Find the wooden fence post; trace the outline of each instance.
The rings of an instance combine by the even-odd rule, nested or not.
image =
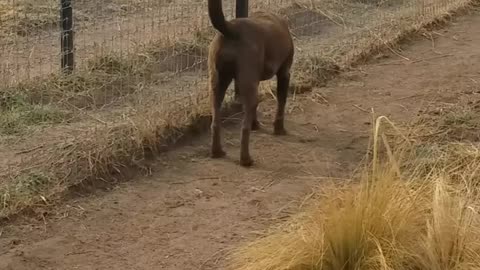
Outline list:
[[[71,0],[61,0],[61,12],[60,16],[61,20],[61,65],[62,71],[67,74],[71,74],[74,70],[74,42],[73,19],[73,9]]]
[[[236,0],[236,18],[241,18],[248,17],[248,0]]]

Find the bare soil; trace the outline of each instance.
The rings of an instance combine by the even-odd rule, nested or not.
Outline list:
[[[253,168],[247,169],[238,166],[239,124],[227,127],[224,137],[228,157],[219,161],[207,158],[209,141],[207,133],[184,146],[159,157],[151,166],[152,171],[148,175],[93,194],[76,196],[39,219],[21,218],[0,228],[0,269],[217,269],[221,269],[226,252],[240,243],[252,239],[269,226],[289,217],[313,190],[327,181],[340,181],[350,176],[365,153],[371,128],[372,107],[376,114],[389,116],[395,121],[410,121],[427,104],[453,103],[466,98],[474,102],[479,101],[480,61],[480,15],[470,15],[459,19],[447,28],[435,31],[411,41],[396,53],[379,55],[370,63],[343,74],[326,86],[307,94],[290,97],[286,126],[290,135],[283,137],[272,137],[271,124],[275,108],[274,101],[269,100],[260,105],[263,129],[252,136],[252,153],[257,162]]]

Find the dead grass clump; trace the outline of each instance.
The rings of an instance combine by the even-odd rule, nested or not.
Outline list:
[[[393,149],[381,163],[377,163],[379,155],[371,162],[378,165],[368,167],[358,184],[347,183],[347,185],[320,191],[306,210],[260,239],[239,248],[232,254],[229,263],[229,269],[244,270],[267,269],[271,270],[342,269],[428,269],[434,270],[449,269],[478,269],[480,265],[480,215],[478,211],[480,204],[480,195],[475,188],[475,180],[478,176],[478,161],[464,158],[464,162],[472,165],[458,168],[455,173],[463,176],[463,182],[451,178],[449,172],[442,167],[433,168],[428,174],[417,174],[415,170],[401,170],[406,149],[411,149],[410,139]],[[377,132],[375,141],[380,141],[382,136]],[[388,150],[393,146],[385,142]]]
[[[313,36],[320,35],[326,30],[323,28],[335,26],[331,19],[325,15],[310,7],[300,5],[300,4],[296,2],[287,7],[280,8],[277,12],[286,18],[288,22],[290,30],[293,36],[297,38],[304,36]]]
[[[20,175],[11,181],[8,182],[12,185],[2,186],[0,189],[0,202],[2,206],[2,209],[11,208],[11,209],[15,208],[20,207],[25,204],[34,204],[40,201],[46,201],[46,197],[42,194],[46,194],[51,187],[52,181],[51,177],[42,173],[34,172],[30,172],[25,174]]]
[[[453,2],[441,9],[418,16],[412,13],[412,8],[422,9],[423,7],[420,3],[412,2],[404,2],[402,7],[397,10],[388,12],[377,9],[373,9],[362,4],[356,4],[350,0],[344,1],[324,1],[322,6],[313,3],[296,4],[286,9],[280,9],[281,13],[288,17],[302,16],[303,10],[312,10],[316,15],[325,17],[325,20],[317,18],[314,22],[328,22],[330,26],[344,32],[340,40],[335,40],[333,44],[318,43],[322,48],[321,52],[308,55],[297,54],[303,59],[295,61],[295,84],[308,86],[307,88],[324,85],[329,78],[340,71],[348,69],[357,64],[367,60],[369,56],[385,50],[389,51],[403,57],[398,51],[396,46],[401,40],[423,28],[442,21],[451,16],[452,12],[456,12],[468,8],[472,1],[466,0]],[[303,50],[302,46],[308,48],[312,45],[299,43],[299,52]],[[368,18],[374,14],[383,19],[379,20]],[[347,25],[354,25],[359,29],[348,30]],[[369,14],[369,17],[358,16],[358,14]],[[393,2],[384,0],[384,6]],[[310,13],[307,18],[313,17]],[[307,26],[313,22],[309,22]]]
[[[145,158],[152,153],[164,150],[166,146],[183,137],[185,133],[191,133],[201,123],[209,123],[207,99],[199,97],[198,100],[182,100],[182,102],[197,102],[197,106],[191,107],[174,102],[160,106],[148,106],[138,107],[137,111],[126,119],[110,125],[98,126],[76,132],[77,139],[54,143],[51,147],[44,147],[34,152],[31,158],[25,161],[25,169],[12,171],[8,174],[3,176],[7,181],[0,191],[0,198],[3,202],[0,206],[0,217],[7,217],[24,209],[34,204],[41,205],[43,200],[51,200],[63,194],[70,188],[82,184],[93,183],[100,179],[104,182],[114,182],[123,176],[127,169],[136,168],[149,171],[144,164]],[[31,185],[19,184],[34,179],[34,175],[44,175],[48,181],[44,181],[39,184],[33,181]],[[29,198],[25,199],[25,194],[29,194]],[[144,102],[152,102],[151,98]],[[22,187],[28,187],[24,191]]]
[[[136,52],[128,57],[109,55],[88,62],[86,67],[69,76],[53,75],[47,79],[39,82],[24,83],[15,88],[3,89],[0,101],[5,113],[0,118],[3,129],[0,133],[17,135],[35,124],[51,124],[66,120],[67,116],[83,109],[92,109],[103,108],[139,90],[147,91],[131,96],[130,103],[132,110],[121,119],[109,122],[102,121],[102,125],[79,125],[80,129],[76,129],[73,134],[69,134],[68,128],[61,136],[71,139],[53,142],[33,151],[32,156],[23,160],[19,167],[3,174],[5,180],[1,185],[0,198],[3,202],[0,209],[0,216],[5,217],[22,210],[29,206],[41,204],[44,199],[50,199],[62,194],[71,187],[83,183],[94,182],[98,179],[110,179],[118,177],[129,167],[146,169],[142,163],[149,153],[161,150],[187,133],[192,133],[200,124],[209,120],[208,100],[203,91],[196,91],[176,100],[165,101],[165,95],[150,92],[144,88],[146,83],[154,84],[158,80],[166,81],[172,79],[167,71],[158,76],[156,69],[178,64],[176,59],[193,51],[205,52],[198,42],[194,44],[188,43],[178,43],[168,48],[151,45],[146,52]],[[33,176],[46,175],[49,180],[38,183]],[[163,53],[170,48],[176,52],[169,54]],[[21,184],[31,180],[31,185]]]
[[[73,108],[80,109],[93,109],[105,106],[134,91],[136,85],[127,81],[127,77],[122,75],[122,73],[110,74],[105,71],[85,71],[81,71],[71,76],[53,75],[46,79],[38,82],[29,82],[21,84],[10,90],[4,91],[8,94],[14,95],[18,92],[25,96],[29,103],[46,105],[49,104],[54,104],[70,110]]]
[[[480,137],[477,131],[480,127],[480,120],[478,117],[478,107],[473,104],[464,105],[458,104],[453,107],[440,109],[433,109],[426,112],[426,116],[419,120],[425,127],[437,131],[442,136],[437,136],[437,140],[452,140],[464,142],[468,141],[471,142],[476,142],[480,141]]]
[[[108,55],[97,59],[88,63],[86,68],[79,70],[74,75],[64,76],[61,74],[54,74],[42,80],[30,81],[21,83],[13,87],[0,90],[2,94],[1,102],[8,107],[10,103],[15,104],[20,96],[23,101],[22,102],[34,105],[47,105],[58,106],[67,110],[78,109],[93,109],[102,107],[135,91],[139,82],[143,81],[143,77],[146,69],[146,62],[136,65],[136,62],[130,61],[114,55]]]
[[[15,108],[7,111],[3,110],[0,119],[0,135],[12,135],[22,133],[28,129],[28,127],[41,125],[56,124],[66,121],[69,115],[70,114],[52,106],[46,105],[30,105]]]
[[[0,39],[11,37],[11,35],[18,35],[25,36],[36,31],[57,25],[59,18],[59,5],[58,1],[52,0],[19,0],[12,2],[0,2]]]
[[[144,83],[151,72],[150,70],[156,59],[145,59],[138,56],[134,58],[125,58],[115,55],[107,55],[89,62],[86,67],[69,76],[64,76],[60,74],[55,74],[45,79],[23,83],[11,88],[1,89],[0,102],[1,107],[0,124],[0,135],[12,135],[22,133],[32,126],[60,123],[73,120],[75,114],[84,109],[92,110],[106,107],[139,90],[139,86]]]
[[[12,41],[16,35],[23,36],[34,34],[40,30],[48,30],[60,24],[60,2],[55,0],[24,0],[8,1],[2,0],[0,3],[0,38]],[[77,2],[72,2],[73,6],[74,18],[76,22],[88,21],[94,19],[105,19],[105,13],[112,15],[122,16],[137,12],[145,9],[145,1],[120,0],[110,1],[111,3],[93,4],[89,1],[82,0]],[[101,4],[102,8],[98,9]]]
[[[403,154],[406,160],[403,165],[407,168],[415,168],[419,174],[425,175],[435,168],[443,168],[451,179],[456,179],[462,182],[463,170],[469,171],[473,170],[477,162],[480,162],[480,138],[477,131],[480,125],[477,106],[472,103],[459,101],[459,103],[438,107],[437,104],[434,108],[427,107],[411,126],[416,127],[411,130],[411,148]],[[415,167],[410,161],[415,162]]]
[[[340,68],[333,60],[322,57],[306,57],[295,63],[294,80],[294,85],[309,85],[311,89],[313,87],[318,87],[325,86],[326,82],[334,76],[340,72]]]
[[[172,75],[184,72],[203,70],[207,70],[207,63],[206,59],[208,52],[208,44],[204,45],[205,42],[200,35],[194,42],[186,43],[179,42],[173,45],[166,47],[149,49],[148,54],[155,59],[158,59],[159,64],[153,68],[156,73],[172,74]]]
[[[15,98],[20,95],[28,102],[34,104],[54,104],[66,109],[90,109],[104,108],[119,101],[149,84],[154,84],[159,81],[168,81],[175,75],[181,72],[206,69],[206,58],[207,50],[201,41],[189,42],[179,42],[166,46],[151,43],[146,49],[124,56],[117,54],[108,54],[88,61],[85,66],[77,70],[74,74],[67,76],[60,74],[53,74],[45,79],[21,83],[11,88],[0,90],[2,94],[1,102],[14,102]]]
[[[137,66],[133,61],[129,61],[129,59],[123,58],[117,55],[109,54],[111,55],[105,55],[101,57],[94,59],[90,60],[87,64],[87,69],[91,72],[103,72],[110,75],[114,75],[116,74],[123,75],[127,74],[138,75],[144,74],[143,73],[144,68],[141,66]]]
[[[66,111],[54,106],[29,103],[23,95],[19,93],[9,95],[4,95],[0,100],[0,135],[12,135],[21,133],[27,130],[29,126],[51,124],[63,122],[70,114]]]

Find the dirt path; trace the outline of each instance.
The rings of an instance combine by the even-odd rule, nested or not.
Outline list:
[[[221,269],[223,254],[241,241],[255,237],[260,230],[289,216],[314,187],[326,181],[338,181],[350,175],[366,149],[370,127],[370,107],[377,113],[390,116],[397,121],[407,120],[416,115],[424,100],[453,103],[460,97],[470,94],[469,99],[480,100],[477,93],[480,76],[480,15],[471,15],[460,19],[450,27],[433,33],[435,41],[422,38],[405,47],[401,54],[412,61],[390,55],[341,76],[326,87],[289,101],[289,111],[286,126],[291,135],[281,138],[271,136],[271,121],[274,110],[273,101],[261,103],[263,130],[253,135],[252,152],[257,163],[253,169],[243,169],[237,165],[239,138],[238,127],[229,128],[224,134],[229,158],[222,160],[210,160],[207,156],[209,138],[205,135],[188,145],[159,158],[153,166],[154,172],[149,176],[119,185],[112,190],[69,201],[45,220],[24,220],[0,228],[0,269]]]

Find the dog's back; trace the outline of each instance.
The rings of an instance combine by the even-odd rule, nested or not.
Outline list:
[[[283,48],[289,50],[293,50],[293,43],[286,20],[274,14],[263,12],[255,12],[248,18],[235,19],[231,21],[233,30],[238,33],[239,39],[251,40],[254,38],[262,42],[267,49]]]
[[[256,32],[255,36],[256,35],[262,35],[263,40],[275,38],[271,35],[277,35],[277,38],[281,38],[290,39],[289,29],[286,20],[274,14],[260,11],[252,13],[250,17],[246,18],[240,18],[234,19],[230,21],[232,30],[237,33],[239,39],[242,39],[242,37],[247,37],[251,35]]]
[[[254,37],[250,36],[249,39],[256,39],[263,42],[257,42],[257,44],[263,44],[263,52],[264,58],[263,62],[264,68],[264,76],[260,79],[264,80],[269,79],[276,74],[282,65],[293,57],[294,46],[286,20],[274,14],[263,12],[257,12],[252,14],[249,20],[243,19],[239,19],[237,23],[233,23],[238,25],[242,36],[247,36],[251,33],[255,33]],[[278,60],[283,58],[283,62]]]
[[[293,43],[286,20],[274,14],[263,12],[256,12],[247,18],[239,18],[229,21],[229,29],[230,35],[226,35],[220,32],[215,37],[210,47],[212,59],[221,59],[222,62],[218,63],[219,67],[226,66],[233,67],[237,61],[248,61],[249,59],[237,57],[245,52],[245,55],[254,55],[256,59],[251,59],[253,63],[259,66],[265,66],[261,80],[270,79],[278,70],[283,63],[293,57]]]

